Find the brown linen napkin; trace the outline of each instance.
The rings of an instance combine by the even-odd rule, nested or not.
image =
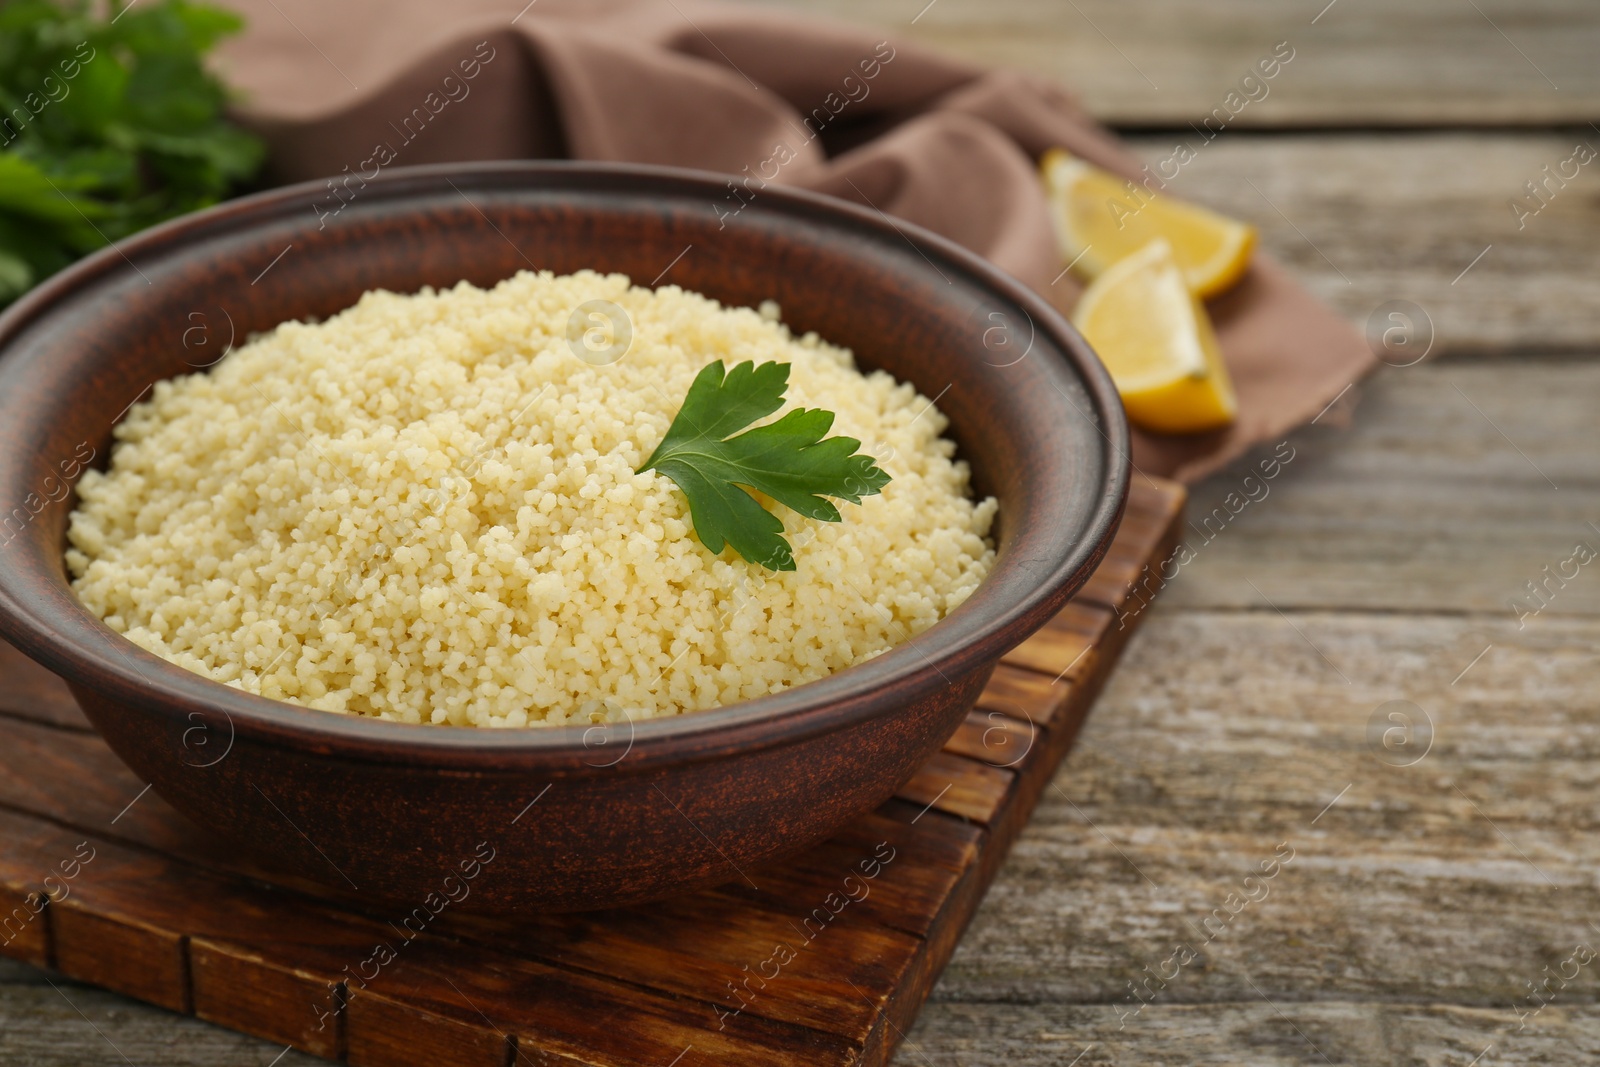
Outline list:
[[[1069,310],[1082,289],[1063,270],[1034,162],[1044,150],[1058,145],[1106,168],[1135,177],[1140,164],[1059,87],[1013,72],[976,69],[870,30],[757,8],[683,0],[459,0],[447,6],[409,0],[221,0],[248,19],[248,30],[222,51],[223,75],[245,95],[239,116],[268,140],[273,178],[290,181],[429,162],[550,157],[665,164],[720,171],[735,175],[722,209],[733,214],[768,181],[824,191],[927,227],[984,256]],[[1133,463],[1145,472],[1192,480],[1212,472],[1256,443],[1280,437],[1314,415],[1371,367],[1375,359],[1355,330],[1293,281],[1271,258],[1258,253],[1243,283],[1211,306],[1239,398],[1239,418],[1228,430],[1180,438],[1133,431]]]

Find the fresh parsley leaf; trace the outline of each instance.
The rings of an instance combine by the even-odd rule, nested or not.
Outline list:
[[[190,0],[112,0],[103,6],[84,0],[0,0],[0,307],[83,254],[173,216],[213,204],[253,176],[264,157],[261,143],[226,120],[227,90],[205,67],[204,56],[222,36],[239,31],[243,23],[232,13]]]
[[[745,560],[776,571],[797,569],[790,544],[783,538],[783,523],[740,486],[749,487],[810,518],[837,523],[843,517],[827,496],[859,504],[864,496],[877,494],[891,480],[867,455],[855,453],[861,442],[845,436],[824,438],[836,416],[827,410],[796,408],[770,424],[744,429],[782,407],[790,364],[743,362],[728,371],[720,360],[707,365],[695,378],[668,432],[639,471],[655,470],[673,480],[687,497],[695,530],[705,547],[716,554],[728,543]]]

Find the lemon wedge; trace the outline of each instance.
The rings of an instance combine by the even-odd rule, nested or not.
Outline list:
[[[1210,319],[1201,301],[1188,287],[1170,243],[1159,238],[1107,268],[1087,289],[1073,312],[1073,322],[1102,359],[1122,397],[1129,418],[1140,427],[1163,433],[1189,433],[1218,428],[1232,422],[1238,406]]]
[[[1157,237],[1167,239],[1190,289],[1203,298],[1216,295],[1236,284],[1246,270],[1258,236],[1255,227],[1127,181],[1056,148],[1045,154],[1040,165],[1062,254],[1086,280],[1094,280],[1122,258],[1142,248]]]

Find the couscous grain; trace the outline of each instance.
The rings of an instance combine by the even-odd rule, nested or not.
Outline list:
[[[934,624],[970,594],[991,568],[994,500],[974,501],[940,413],[909,384],[855,370],[850,352],[786,330],[774,309],[727,308],[674,286],[651,292],[617,275],[522,273],[486,291],[467,284],[405,296],[378,290],[322,324],[291,322],[247,343],[210,370],[163,382],[120,423],[108,471],[85,474],[69,530],[68,563],[81,601],[135,643],[192,671],[254,693],[328,711],[412,722],[514,727],[668,715],[739,701],[816,679],[876,655]],[[835,411],[834,433],[856,437],[893,480],[834,524],[809,520],[779,507],[798,570],[773,574],[726,551],[714,557],[692,537],[686,500],[666,476],[633,473],[663,436],[697,371],[713,360],[791,363],[788,403]],[[602,366],[575,356],[567,326],[574,309],[596,299],[622,308],[633,334],[624,358]]]

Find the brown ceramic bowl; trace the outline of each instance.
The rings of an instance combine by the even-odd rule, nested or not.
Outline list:
[[[269,192],[177,220],[103,251],[51,279],[0,317],[0,635],[68,681],[94,726],[131,769],[195,822],[301,875],[415,904],[488,841],[496,856],[467,899],[482,910],[583,909],[633,902],[734,878],[755,864],[812,844],[887,797],[948,740],[1003,654],[1047,621],[1092,572],[1114,534],[1128,486],[1124,419],[1113,385],[1082,339],[1038,296],[948,240],[833,199],[768,187],[731,217],[725,177],[638,167],[523,163],[396,169],[337,200],[319,183]],[[66,582],[62,555],[71,484],[88,450],[103,464],[116,420],[155,382],[209,364],[228,342],[287,320],[334,314],[374,286],[405,292],[467,280],[484,287],[531,265],[561,273],[590,268],[681,285],[738,306],[775,298],[792,327],[815,331],[939,399],[980,492],[999,497],[998,563],[967,603],[911,642],[826,679],[734,706],[629,726],[494,731],[399,724],[327,714],[244,693],[184,671],[124,640],[81,606]]]

